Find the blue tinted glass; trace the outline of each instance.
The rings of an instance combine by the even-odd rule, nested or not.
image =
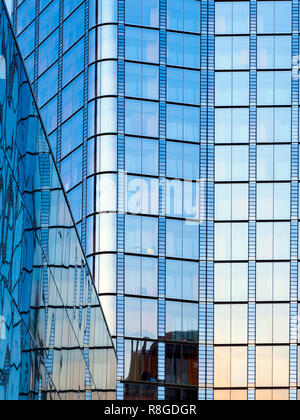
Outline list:
[[[183,66],[183,35],[181,34],[168,32],[167,37],[167,50],[168,64],[170,65],[179,66]]]
[[[167,71],[167,89],[168,101],[173,102],[178,102],[182,103],[183,101],[184,79],[184,75],[183,70],[174,68],[168,68]]]
[[[57,47],[58,39],[58,31],[55,31],[49,38],[40,45],[39,50],[39,74],[42,74],[47,68],[51,66],[54,61],[57,60],[58,56],[58,51]]]
[[[84,40],[81,40],[64,55],[63,60],[63,85],[66,85],[68,83],[83,70],[84,64],[84,56],[83,54]]]
[[[168,298],[181,299],[182,299],[182,262],[180,261],[171,260],[167,260],[167,289],[166,293]]]
[[[126,55],[126,59],[130,60],[141,61],[142,59],[142,47],[141,43],[142,33],[142,29],[138,28],[126,27],[126,47],[125,51]]]
[[[184,30],[190,32],[200,33],[200,14],[201,2],[199,1],[189,0],[185,0],[183,1],[184,5]]]
[[[146,26],[157,27],[159,24],[159,0],[144,0],[142,1],[143,5],[143,8],[142,12],[143,18],[143,25]]]
[[[35,15],[35,3],[29,0],[26,0],[26,1],[22,3],[18,10],[18,18],[17,29],[18,33],[19,33],[24,30],[26,26],[28,26],[30,22],[34,19]]]
[[[167,3],[168,28],[174,30],[182,31],[183,29],[183,0],[168,0]]]
[[[34,49],[34,36],[35,26],[33,22],[31,25],[27,27],[25,31],[18,37],[19,44],[21,51],[23,57],[27,57]]]
[[[125,15],[126,23],[131,24],[141,25],[142,23],[142,10],[141,3],[142,5],[142,0],[126,0],[125,5]]]
[[[39,20],[39,31],[40,41],[44,39],[46,37],[58,26],[59,22],[59,2],[58,0],[54,0],[41,14]]]
[[[186,35],[188,34],[184,35],[184,67],[200,68],[200,37],[195,35]]]
[[[71,84],[64,88],[62,95],[62,106],[63,112],[62,116],[63,120],[65,120],[78,110],[83,104],[83,95],[82,88],[83,80],[83,76],[79,76],[78,78],[74,80]]]
[[[63,182],[65,186],[66,190],[68,190],[72,188],[81,181],[82,175],[82,150],[83,149],[79,148],[69,156],[61,162],[61,173]]]
[[[126,139],[125,158],[125,166],[126,172],[133,173],[141,173],[141,139],[131,138],[127,137]]]
[[[58,67],[56,63],[55,65],[45,72],[43,76],[40,77],[39,82],[39,88],[38,99],[40,106],[47,102],[50,99],[57,93],[58,85]]]
[[[65,51],[75,43],[84,33],[84,5],[83,5],[77,10],[64,22],[63,27],[64,52]]]

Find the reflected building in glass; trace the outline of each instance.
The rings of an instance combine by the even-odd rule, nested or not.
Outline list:
[[[115,398],[115,377],[116,359],[114,347],[68,205],[34,100],[20,54],[2,0],[0,7],[0,210],[0,400],[95,400]]]
[[[13,22],[63,181],[116,346],[118,359],[117,399],[298,399],[298,325],[299,121],[299,1],[139,0],[18,0],[14,5]]]

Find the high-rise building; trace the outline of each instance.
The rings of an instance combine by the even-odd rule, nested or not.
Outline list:
[[[13,23],[70,202],[88,260],[116,345],[118,361],[117,399],[297,399],[299,394],[298,308],[299,296],[298,268],[299,250],[298,227],[299,203],[299,0],[272,1],[268,0],[221,1],[215,0],[20,0],[14,2]]]
[[[46,400],[111,399],[115,398],[116,357],[114,348],[77,232],[41,121],[7,15],[2,0],[0,4],[0,203],[0,400]]]

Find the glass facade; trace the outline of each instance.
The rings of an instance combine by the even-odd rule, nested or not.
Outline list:
[[[118,363],[117,399],[297,399],[299,394],[298,306],[299,302],[298,263],[300,253],[298,233],[299,205],[299,0],[245,0],[241,1],[195,0],[15,0],[13,21],[34,89],[89,262],[117,349]]]
[[[95,400],[115,398],[115,379],[116,357],[114,347],[79,239],[48,143],[6,12],[2,0],[0,6],[0,110],[1,114],[0,129],[0,250],[0,400]]]

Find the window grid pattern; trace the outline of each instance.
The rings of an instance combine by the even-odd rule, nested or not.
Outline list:
[[[99,125],[100,101],[96,99],[96,87],[94,91],[89,87],[97,85],[98,81],[93,76],[92,69],[96,61],[100,58],[98,42],[98,33],[103,32],[102,27],[95,28],[95,22],[103,23],[100,9],[94,0],[79,0],[75,1],[51,0],[47,2],[26,0],[14,2],[13,22],[25,60],[30,78],[33,84],[34,93],[39,103],[52,148],[61,177],[68,195],[84,250],[88,255],[90,250],[90,243],[94,241],[95,230],[89,227],[97,223],[94,213],[94,197],[97,192],[90,189],[95,174],[90,174],[91,161],[90,156],[91,145],[97,134],[101,134]],[[94,258],[89,256],[88,260],[92,271],[94,271]],[[34,4],[34,13],[28,12],[33,2]],[[30,39],[35,40],[31,48],[26,46],[31,45]],[[92,45],[96,46],[92,53]],[[86,382],[90,381],[87,375]],[[120,306],[122,311],[122,300]]]
[[[1,234],[1,247],[4,251],[1,266],[1,312],[4,316],[1,327],[1,400],[73,400],[113,398],[115,393],[115,354],[112,341],[109,333],[69,206],[49,145],[33,95],[3,2],[0,3],[0,35],[2,48],[1,65],[1,131],[6,133],[1,142],[0,153],[2,186],[0,199],[3,206]],[[101,369],[90,363],[91,359],[102,360],[106,369]],[[31,17],[39,10],[39,6],[34,5]],[[111,372],[109,377],[106,368]]]
[[[298,343],[294,336],[298,323],[299,132],[299,89],[298,70],[291,67],[288,46],[291,40],[291,57],[299,57],[299,0],[244,0],[240,1],[202,0],[199,4],[199,22],[191,18],[195,13],[196,2],[181,0],[142,0],[138,2],[124,0],[110,1],[116,13],[111,13],[107,21],[101,21],[102,9],[110,10],[106,0],[97,5],[93,0],[84,1],[84,68],[74,76],[83,75],[83,100],[75,115],[82,111],[82,140],[65,155],[64,150],[63,94],[64,33],[63,26],[67,19],[60,0],[59,17],[58,88],[57,101],[57,128],[49,133],[54,140],[58,164],[63,174],[66,160],[78,149],[82,155],[82,165],[78,181],[69,188],[72,205],[72,192],[81,188],[81,215],[77,220],[102,299],[111,298],[112,309],[109,313],[118,354],[118,399],[141,396],[180,399],[197,393],[200,400],[220,397],[258,399],[262,396],[288,395],[292,399],[298,398]],[[200,180],[202,190],[198,204],[201,222],[192,235],[197,238],[196,255],[185,258],[183,213],[179,216],[168,213],[170,166],[181,184],[188,177],[183,168],[188,151],[192,149],[194,160],[187,160],[187,167],[195,166],[192,179]],[[172,338],[168,337],[172,304],[182,313],[181,324],[173,327],[180,330],[184,322],[184,303],[190,308],[197,305],[197,356],[192,355],[190,361],[197,361],[197,380],[174,374],[176,362],[185,363],[183,343],[177,338],[183,331],[174,331]],[[143,378],[128,371],[128,360],[134,360],[128,349],[136,338],[136,349],[144,336],[143,306],[151,305],[155,318],[155,331],[148,332],[155,369],[151,365]],[[134,217],[128,212],[127,175],[156,181],[158,205],[153,215],[141,210]],[[260,341],[260,312],[262,308],[276,315],[277,305],[288,310],[289,338],[279,343],[272,337],[266,344]],[[169,273],[170,266],[184,267],[186,263],[197,266],[197,298],[193,301],[168,295],[170,279],[175,282],[175,275]],[[138,291],[128,291],[128,278],[137,274],[128,273],[128,257],[136,258],[136,267],[151,259],[157,264],[156,284],[151,293],[142,285]],[[273,289],[271,297],[261,299],[261,269],[271,269],[273,285],[278,281],[274,273],[282,266],[289,267],[289,294],[277,299]],[[289,351],[289,381],[281,384],[262,385],[260,362],[267,355],[268,345],[272,350],[272,376],[278,360],[286,362],[286,352]],[[98,206],[96,180],[92,189],[94,198],[89,206],[89,181],[108,173],[115,176],[116,204],[109,208]],[[217,267],[229,268],[231,287],[236,287],[235,267],[246,268],[246,273],[240,281],[239,288],[247,280],[242,296],[216,299],[220,289]],[[243,312],[243,338],[234,343],[232,336],[219,339],[220,310],[225,310],[233,326],[235,310]],[[89,172],[89,146],[95,142],[94,155],[101,155],[106,135],[114,145],[107,156],[117,155],[109,168],[102,163]],[[95,62],[102,64],[107,61],[116,64],[116,79],[110,92],[99,93],[103,73],[91,70]],[[101,265],[107,256],[115,258],[114,288],[103,290]],[[40,93],[39,54],[40,17],[35,24],[34,81],[35,95]],[[243,382],[235,382],[234,372],[222,372],[230,377],[230,383],[220,381],[220,354],[229,370],[238,362],[242,362]],[[109,98],[110,114],[116,117],[116,124],[107,131],[101,118],[104,101]],[[144,167],[144,145],[151,143],[156,147],[150,171]],[[98,245],[103,235],[107,213],[114,244]],[[140,322],[134,328],[128,320],[128,310],[134,301],[141,308],[135,312]],[[155,238],[150,245],[143,246],[147,222],[156,231]],[[222,67],[220,45],[230,48],[231,63]],[[118,52],[107,56],[102,54],[108,39]],[[282,209],[280,190],[290,202],[290,209]],[[140,161],[129,152],[130,142],[135,145]],[[176,251],[169,252],[173,241],[181,235]],[[262,191],[268,191],[268,204],[262,205]],[[29,16],[19,38],[31,27]],[[217,213],[223,199],[230,208]],[[19,27],[18,9],[14,16],[15,29]],[[37,0],[35,17],[43,14]],[[284,254],[279,244],[282,237],[286,246]],[[96,79],[92,95],[87,89]],[[266,216],[261,207],[273,208]],[[129,68],[135,71],[136,80],[132,80]],[[220,245],[224,238],[226,245],[220,254]],[[80,0],[72,14],[81,8]],[[219,200],[219,191],[227,195]],[[265,247],[270,249],[269,255],[263,253]],[[284,227],[289,235],[288,240],[283,232]],[[146,272],[141,269],[142,282]],[[187,350],[193,352],[194,346],[190,345]],[[26,60],[30,68],[30,53]],[[179,152],[183,161],[178,164]],[[105,32],[111,30],[106,39]]]

